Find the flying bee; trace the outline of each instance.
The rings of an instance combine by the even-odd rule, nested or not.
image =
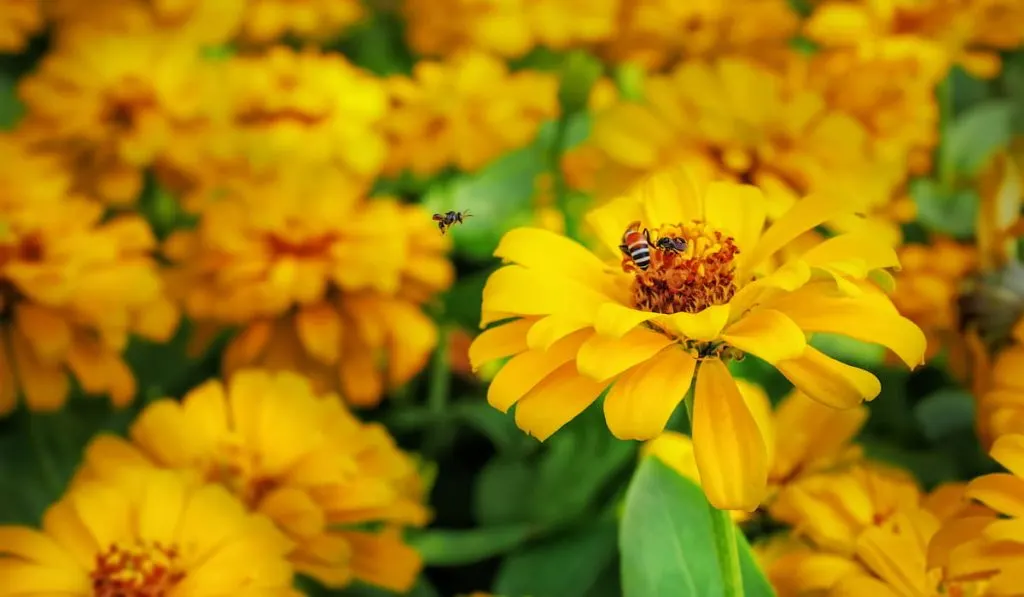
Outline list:
[[[447,229],[457,223],[464,223],[464,218],[472,217],[468,209],[464,211],[448,211],[443,214],[434,213],[432,217],[433,220],[438,222],[438,227],[442,235],[445,235]]]
[[[687,249],[687,242],[685,239],[677,237],[662,237],[657,240],[656,247],[659,249],[666,252],[675,253],[681,253]]]
[[[648,230],[644,229],[643,233],[640,232],[640,221],[630,223],[623,235],[622,244],[619,245],[620,250],[626,255],[631,258],[638,268],[645,271],[650,265],[650,238]]]

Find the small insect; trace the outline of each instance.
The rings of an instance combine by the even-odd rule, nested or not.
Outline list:
[[[659,249],[666,252],[675,253],[681,253],[687,249],[687,242],[685,239],[677,237],[662,237],[657,240],[656,247]]]
[[[457,223],[464,223],[464,218],[472,217],[468,209],[464,211],[448,211],[443,214],[434,213],[432,217],[433,220],[438,222],[438,227],[443,235],[445,234],[447,229]]]
[[[630,257],[639,269],[646,270],[650,264],[650,238],[648,230],[644,229],[643,233],[639,232],[640,221],[630,223],[623,235],[622,244],[619,245],[620,250],[625,254]]]

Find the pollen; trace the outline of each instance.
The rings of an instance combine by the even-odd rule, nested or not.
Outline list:
[[[622,258],[623,271],[634,274],[632,285],[632,296],[634,307],[644,311],[666,314],[699,312],[711,306],[727,303],[735,293],[735,257],[739,251],[733,238],[698,221],[688,224],[668,225],[649,230],[651,249],[651,262],[646,270],[639,269],[627,255]],[[660,238],[683,239],[687,244],[680,252],[657,247]]]
[[[163,597],[170,594],[175,586],[185,578],[185,574],[178,566],[179,555],[176,548],[158,543],[137,542],[129,545],[113,544],[96,556],[95,566],[90,575],[94,597]]]

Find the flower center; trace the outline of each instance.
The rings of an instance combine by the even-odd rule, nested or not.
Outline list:
[[[634,307],[640,310],[665,314],[700,312],[708,307],[727,303],[736,292],[735,276],[735,256],[740,252],[733,238],[698,221],[688,224],[668,225],[648,230],[649,262],[646,268],[641,267],[644,260],[635,261],[628,252],[622,256],[623,270],[634,274],[632,293]]]
[[[178,553],[175,547],[165,547],[158,543],[138,542],[130,545],[113,544],[104,552],[97,554],[95,566],[91,576],[94,597],[165,597],[185,576],[185,572],[178,568]]]
[[[207,472],[207,480],[222,485],[234,494],[251,509],[257,508],[264,497],[278,485],[277,480],[259,473],[261,458],[259,454],[246,448],[238,438],[227,440],[221,445],[215,463]]]
[[[44,255],[44,250],[41,237],[37,234],[33,234],[14,241],[0,241],[0,270],[12,262],[35,263],[42,262]],[[16,285],[5,277],[2,270],[0,273],[0,319],[6,318],[11,314],[13,306],[22,296]]]

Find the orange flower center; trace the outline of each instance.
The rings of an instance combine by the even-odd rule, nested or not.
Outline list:
[[[624,271],[634,274],[632,289],[633,306],[640,310],[665,314],[700,312],[708,307],[727,303],[736,292],[735,276],[735,257],[739,252],[734,239],[718,230],[708,228],[704,222],[695,221],[690,224],[668,225],[649,230],[650,248],[650,263],[646,269],[641,269],[630,255],[623,255],[622,264]]]
[[[186,573],[178,568],[178,553],[174,547],[165,547],[158,543],[138,542],[132,545],[123,545],[113,544],[104,552],[97,554],[95,566],[90,575],[94,597],[162,597],[169,594],[175,585],[185,578]]]
[[[251,509],[256,509],[260,503],[278,484],[277,480],[259,473],[261,458],[259,454],[245,447],[238,438],[226,440],[220,447],[215,464],[207,472],[207,481],[223,485]]]

